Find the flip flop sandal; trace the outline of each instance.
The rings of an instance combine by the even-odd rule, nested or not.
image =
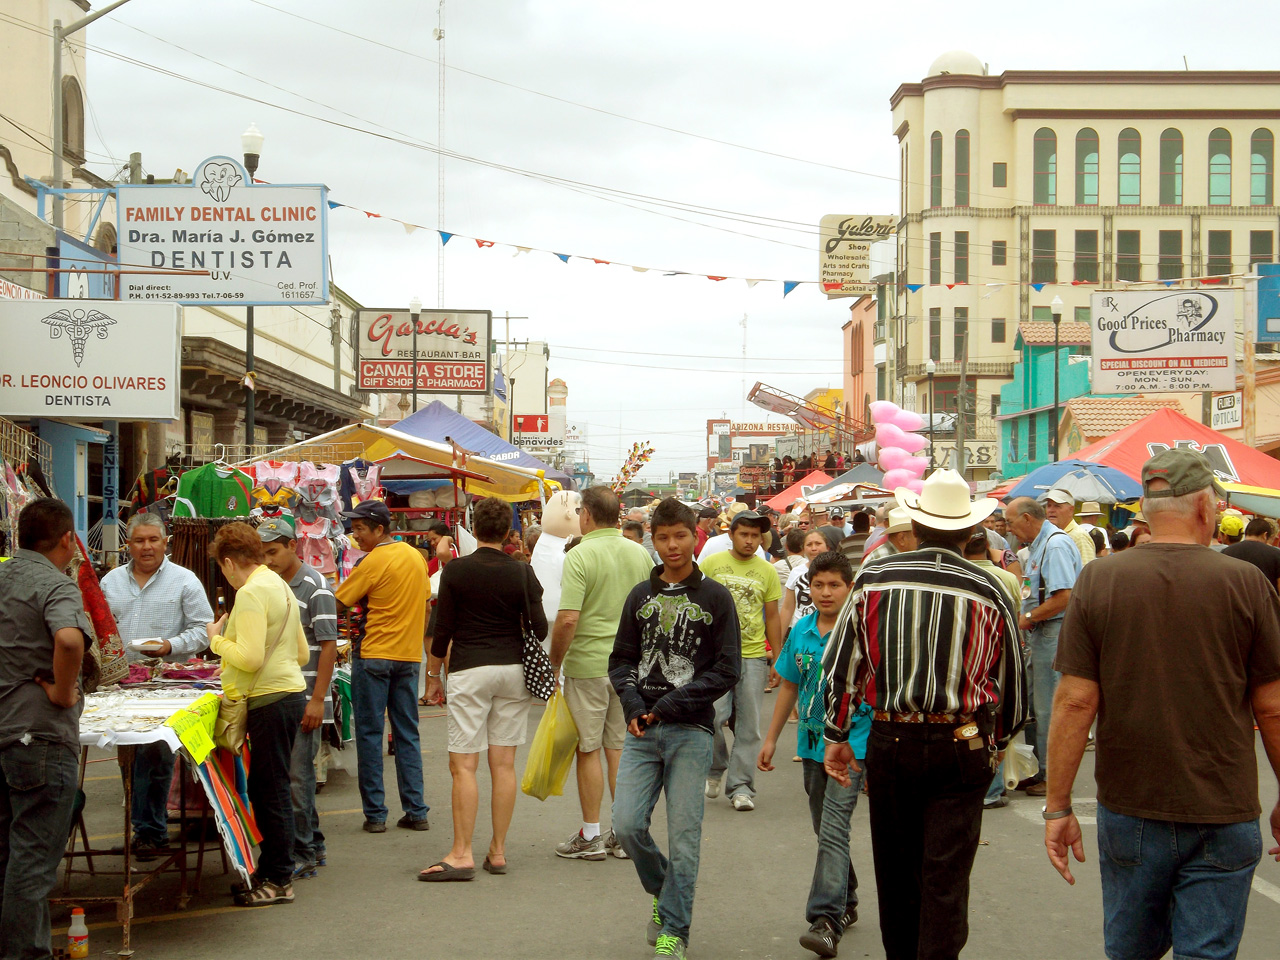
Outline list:
[[[507,863],[497,865],[491,862],[490,858],[487,855],[483,863],[483,869],[493,875],[503,875],[507,873]]]
[[[258,907],[272,905],[280,903],[292,903],[295,899],[291,884],[278,885],[270,881],[264,881],[236,901],[241,905],[248,907]]]
[[[441,861],[434,864],[419,873],[417,879],[424,882],[437,882],[470,881],[474,879],[475,873],[474,868],[457,868],[447,863]],[[439,867],[440,869],[432,872],[431,867]]]

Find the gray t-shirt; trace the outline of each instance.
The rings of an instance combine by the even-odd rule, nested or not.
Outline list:
[[[34,678],[39,670],[52,679],[55,632],[65,628],[78,628],[86,638],[92,634],[77,585],[40,553],[18,549],[12,559],[0,565],[0,750],[27,737],[62,744],[73,750],[79,750],[79,719],[83,703],[68,709],[54,705]]]
[[[289,585],[298,603],[300,617],[310,652],[308,663],[302,670],[308,698],[314,693],[322,642],[337,640],[337,615],[335,598],[325,578],[318,571],[303,563]],[[331,692],[325,691],[325,717],[332,720]]]

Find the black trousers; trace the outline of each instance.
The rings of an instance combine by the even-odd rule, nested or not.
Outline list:
[[[290,767],[293,748],[307,702],[306,694],[298,691],[272,703],[248,710],[247,726],[250,754],[247,788],[255,820],[262,837],[256,872],[256,879],[270,881],[282,885],[291,881],[293,872],[294,818],[290,788]]]
[[[956,741],[951,725],[874,722],[869,739],[866,758],[869,786],[869,816],[882,938],[887,960],[957,960],[967,940],[970,873],[979,841],[983,798],[993,776],[985,741],[980,750],[971,749],[968,741]]]

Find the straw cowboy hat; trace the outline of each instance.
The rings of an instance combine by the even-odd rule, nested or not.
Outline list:
[[[985,498],[971,503],[968,483],[955,471],[948,469],[938,469],[925,480],[919,496],[904,486],[897,488],[894,493],[899,506],[911,520],[933,529],[947,531],[959,531],[974,526],[992,514],[999,505],[995,498]]]
[[[888,516],[888,525],[886,531],[886,535],[890,535],[911,530],[912,526],[911,519],[907,512],[900,507],[895,507],[890,512]]]

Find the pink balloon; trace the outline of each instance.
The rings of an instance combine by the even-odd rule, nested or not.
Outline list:
[[[869,404],[869,408],[873,424],[889,423],[893,422],[894,418],[902,410],[897,404],[891,401],[875,401]]]
[[[922,479],[928,468],[929,462],[927,458],[921,457],[910,457],[901,464],[901,468],[911,473],[918,479]]]
[[[924,420],[922,416],[914,411],[904,410],[900,410],[894,417],[891,422],[905,431],[915,431],[921,429],[924,425]]]
[[[887,489],[892,490],[902,487],[908,486],[910,482],[916,480],[913,474],[904,469],[897,469],[888,472],[884,475],[883,486]]]
[[[907,451],[899,447],[881,447],[879,453],[878,462],[881,468],[886,471],[898,469],[904,466],[905,461],[911,458]]]
[[[923,491],[923,480],[919,479],[913,479],[906,484],[907,488],[911,490],[914,493],[918,495]]]

